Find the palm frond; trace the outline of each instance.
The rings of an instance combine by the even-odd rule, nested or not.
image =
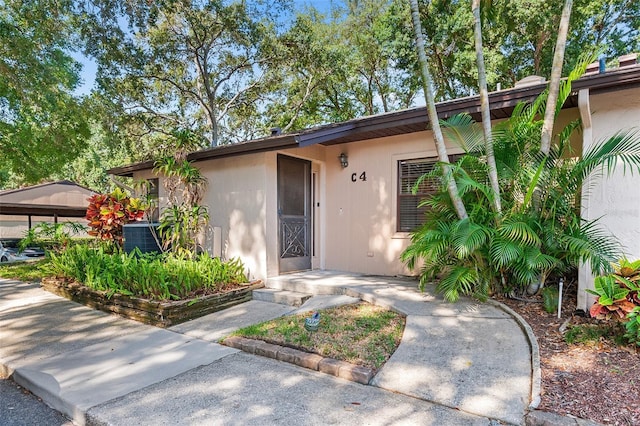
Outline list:
[[[590,221],[584,221],[581,226],[576,229],[572,229],[568,232],[559,236],[560,241],[566,248],[567,254],[571,257],[571,261],[577,264],[578,261],[583,262],[589,262],[594,274],[611,271],[611,263],[622,257],[622,248],[619,242],[609,233],[599,226],[599,219]]]
[[[476,269],[468,266],[454,266],[440,281],[436,287],[437,290],[442,293],[445,299],[452,302],[457,301],[461,295],[469,294],[473,293],[474,284],[480,279]]]
[[[523,216],[516,216],[518,215],[505,218],[497,232],[504,238],[508,239],[515,242],[530,245],[539,245],[541,241],[538,235],[526,220],[523,219]]]
[[[482,130],[467,112],[462,114],[457,114],[445,120],[441,120],[442,131],[445,137],[449,140],[462,148],[466,153],[475,152],[483,152],[484,148],[484,138]]]
[[[581,77],[585,72],[588,65],[596,60],[598,54],[595,52],[587,52],[586,54],[582,54],[566,79],[561,81],[559,89],[557,102],[555,108],[555,116],[557,117],[571,92],[572,82]]]
[[[582,124],[581,119],[577,119],[572,121],[562,129],[557,138],[557,144],[552,147],[552,152],[556,158],[560,158],[566,155],[570,155],[573,153],[570,152],[571,148],[570,139],[573,134],[575,130],[580,128]]]
[[[536,189],[539,188],[538,184],[542,173],[547,163],[545,158],[539,165],[527,189],[526,196],[525,194],[523,205],[523,209],[527,209]]]
[[[492,262],[500,268],[513,264],[518,259],[522,257],[522,247],[514,241],[497,236],[492,240],[489,253]]]
[[[578,171],[583,173],[582,176],[585,177],[594,170],[599,167],[603,167],[609,176],[616,170],[618,163],[622,163],[624,173],[629,168],[631,173],[640,172],[640,130],[636,128],[618,132],[609,138],[593,145],[583,156],[581,160],[578,164]]]
[[[471,222],[468,218],[459,222],[456,231],[452,237],[453,248],[457,254],[458,258],[462,259],[467,257],[485,244],[486,244],[492,232],[490,228]]]

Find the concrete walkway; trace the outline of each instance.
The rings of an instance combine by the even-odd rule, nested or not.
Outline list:
[[[164,330],[93,310],[40,290],[39,285],[0,279],[0,375],[12,378],[79,424],[140,425],[175,424],[425,424],[496,424],[496,420],[521,425],[527,408],[536,395],[536,369],[527,335],[511,315],[494,306],[466,300],[449,305],[429,292],[418,293],[415,282],[329,273],[304,273],[268,281],[269,286],[316,293],[299,310],[315,309],[361,299],[389,307],[407,315],[407,324],[400,347],[372,381],[370,387],[219,345],[217,340],[238,328],[291,313],[297,308],[272,303],[253,301]]]

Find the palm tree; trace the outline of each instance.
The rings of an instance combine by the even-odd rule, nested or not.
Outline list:
[[[494,198],[493,205],[496,212],[500,215],[502,209],[501,205],[500,192],[492,139],[492,135],[490,111],[486,78],[486,74],[483,51],[482,32],[480,9],[480,0],[472,0],[472,11],[474,19],[474,35],[476,54],[476,60],[478,71],[478,82],[480,94],[481,106],[481,113],[485,145],[485,153],[487,158],[488,174],[491,186],[494,193]],[[485,0],[485,7],[487,7],[491,0]]]
[[[418,57],[421,69],[423,89],[427,105],[429,120],[431,124],[439,160],[443,167],[445,172],[442,177],[446,183],[447,189],[458,217],[461,219],[468,217],[463,201],[458,192],[457,185],[450,172],[449,161],[442,131],[440,126],[436,108],[434,94],[432,88],[432,78],[428,68],[428,61],[426,56],[417,0],[410,0],[412,19],[415,33]]]
[[[421,265],[421,285],[438,278],[437,288],[449,300],[456,300],[462,293],[484,298],[491,291],[506,293],[523,292],[534,282],[544,283],[551,275],[564,273],[587,261],[595,274],[610,269],[610,262],[620,258],[621,248],[615,239],[599,226],[598,221],[587,221],[580,217],[580,199],[586,179],[608,175],[617,167],[640,173],[640,131],[621,132],[592,146],[578,158],[569,155],[571,134],[581,126],[579,120],[569,123],[558,135],[547,156],[539,152],[539,146],[546,96],[545,92],[531,105],[519,104],[508,121],[495,126],[493,139],[497,168],[501,183],[503,212],[498,222],[491,207],[493,193],[487,178],[487,165],[475,155],[466,155],[452,167],[463,201],[469,209],[469,218],[458,219],[445,189],[423,203],[429,207],[425,224],[413,233],[411,243],[401,257],[412,268]],[[571,91],[571,81],[583,73],[589,60],[585,59],[560,85],[558,105],[562,105]],[[463,119],[456,117],[444,124],[465,123]],[[453,131],[450,135],[469,135],[464,131]],[[442,172],[435,169],[431,178]],[[560,110],[553,104],[553,111]]]
[[[565,0],[560,22],[552,66],[549,89],[549,94],[545,111],[544,121],[542,129],[540,150],[544,155],[549,155],[553,128],[556,114],[555,106],[557,105],[558,93],[563,65],[566,42],[573,0]]]

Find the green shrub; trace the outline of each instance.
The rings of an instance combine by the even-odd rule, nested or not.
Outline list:
[[[640,306],[636,306],[632,312],[628,314],[629,321],[625,324],[626,332],[624,336],[631,343],[635,345],[640,346]]]
[[[558,289],[554,287],[544,287],[542,291],[543,302],[544,308],[547,313],[555,313],[558,307],[559,295]]]
[[[608,175],[617,167],[633,172],[640,171],[640,130],[621,132],[588,148],[579,157],[572,152],[571,137],[581,126],[578,120],[570,123],[557,134],[551,152],[547,155],[540,154],[540,138],[546,98],[545,92],[534,103],[517,105],[509,119],[493,127],[493,145],[501,192],[502,213],[494,211],[494,193],[490,186],[482,132],[468,115],[456,116],[443,123],[443,130],[449,138],[468,152],[455,163],[447,167],[437,167],[417,181],[414,191],[426,182],[430,185],[447,182],[449,172],[455,180],[469,217],[459,220],[445,184],[440,185],[435,194],[422,202],[427,211],[423,225],[412,232],[410,244],[400,257],[412,269],[419,268],[421,289],[428,282],[437,281],[436,289],[448,300],[455,301],[462,293],[484,299],[490,293],[524,293],[531,283],[538,282],[544,285],[550,275],[562,275],[588,261],[594,274],[610,271],[610,263],[620,256],[622,246],[595,220],[585,220],[580,215],[581,194],[588,178]],[[571,92],[571,81],[583,71],[587,63],[582,63],[563,84],[556,111]]]
[[[75,245],[58,254],[51,254],[50,272],[57,276],[75,280],[95,290],[104,291],[109,295],[118,294],[131,295],[158,300],[178,300],[203,294],[221,291],[227,287],[247,282],[244,265],[238,258],[225,262],[217,258],[211,258],[203,254],[194,259],[183,258],[170,253],[160,254],[142,254],[138,249],[128,254],[122,252],[110,253],[103,247],[93,248],[87,245]]]

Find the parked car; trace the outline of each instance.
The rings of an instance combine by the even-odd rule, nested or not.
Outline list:
[[[43,257],[45,253],[43,249],[39,247],[28,247],[24,250],[20,252],[19,245],[20,239],[2,239],[0,242],[0,262],[8,262],[26,260]]]

